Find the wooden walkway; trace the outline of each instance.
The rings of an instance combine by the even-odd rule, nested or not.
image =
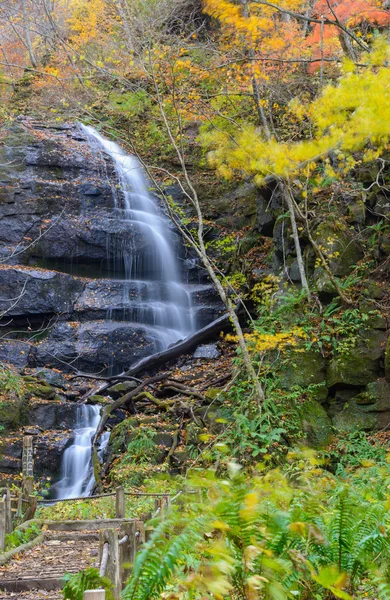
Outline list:
[[[44,542],[20,555],[16,555],[10,562],[0,568],[0,599],[11,598],[61,598],[61,595],[45,595],[44,591],[48,592],[62,588],[62,579],[65,573],[74,573],[91,566],[97,567],[99,563],[99,533],[83,532],[46,532]],[[31,590],[40,590],[41,596],[36,593]],[[21,592],[31,591],[23,596]]]

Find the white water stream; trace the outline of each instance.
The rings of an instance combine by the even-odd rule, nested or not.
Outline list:
[[[141,165],[135,157],[127,154],[115,143],[106,139],[91,127],[81,125],[97,152],[105,151],[113,160],[118,175],[124,206],[116,205],[115,214],[129,225],[129,229],[136,232],[143,245],[139,250],[135,243],[131,250],[123,251],[123,262],[125,270],[124,297],[125,314],[128,321],[139,323],[148,336],[153,339],[156,351],[164,349],[173,343],[190,335],[195,329],[194,312],[192,308],[191,295],[181,283],[179,262],[175,254],[174,235],[169,221],[160,208],[154,197],[148,192],[148,185]],[[72,445],[66,449],[63,455],[60,480],[52,489],[53,498],[60,499],[90,495],[94,485],[91,443],[99,422],[100,414],[100,406],[82,405],[79,412]],[[99,453],[101,458],[108,443],[109,433],[101,436]],[[126,281],[140,291],[135,298],[129,299]],[[107,318],[111,320],[115,307],[108,311]]]

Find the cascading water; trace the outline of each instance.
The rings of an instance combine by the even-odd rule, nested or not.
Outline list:
[[[192,307],[191,296],[180,282],[179,264],[174,251],[173,234],[169,221],[149,192],[141,164],[134,156],[128,155],[114,142],[107,140],[91,127],[82,126],[88,136],[110,155],[116,167],[124,203],[124,207],[116,206],[118,216],[128,222],[129,228],[134,228],[143,241],[141,253],[135,245],[131,250],[123,250],[123,258],[126,280],[137,286],[139,294],[135,301],[129,301],[128,291],[124,284],[124,311],[128,321],[142,323],[147,332],[155,341],[156,350],[162,349],[192,333],[195,329]]]
[[[119,218],[126,223],[131,231],[136,231],[138,238],[142,240],[140,251],[134,243],[132,248],[123,250],[124,269],[122,319],[140,324],[154,344],[156,351],[167,348],[171,344],[191,334],[195,329],[195,322],[191,299],[191,295],[180,281],[179,263],[174,251],[174,235],[169,221],[149,192],[141,165],[134,156],[128,155],[115,143],[106,139],[91,127],[81,126],[96,149],[108,153],[115,165],[125,206],[118,206],[117,194],[114,218]],[[52,489],[52,496],[57,499],[85,496],[90,494],[94,484],[91,443],[99,422],[99,406],[85,405],[80,407],[78,422],[76,426],[74,442],[64,453],[62,465],[61,479]],[[100,457],[102,457],[109,438],[108,432],[100,438]],[[118,307],[112,307],[108,310],[107,319],[114,319],[118,312]],[[129,288],[137,290],[136,298],[130,298]]]
[[[100,407],[97,405],[80,405],[78,408],[77,420],[74,432],[74,441],[65,451],[62,459],[61,478],[53,488],[53,495],[56,499],[60,499],[83,496],[87,496],[92,490],[94,483],[93,471],[91,463],[92,451],[92,440],[99,422],[100,416]],[[102,455],[108,442],[108,435],[105,435],[101,440],[99,453]]]

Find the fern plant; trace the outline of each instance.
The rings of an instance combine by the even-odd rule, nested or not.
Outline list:
[[[350,482],[343,483],[300,456],[294,467],[285,470],[275,469],[249,478],[237,465],[232,466],[230,478],[219,479],[210,471],[193,479],[191,487],[197,485],[202,492],[202,500],[193,495],[169,513],[158,525],[152,537],[137,557],[132,575],[123,594],[123,600],[146,600],[163,597],[197,600],[201,598],[239,600],[285,600],[295,598],[305,600],[339,598],[350,600],[365,586],[375,590],[372,597],[387,600],[390,587],[390,543],[387,538],[389,523],[387,499],[380,490],[376,493],[371,484],[375,477],[386,485],[390,477],[390,466],[371,471],[354,472]]]
[[[63,596],[64,600],[83,600],[85,591],[88,590],[98,589],[100,588],[106,590],[106,600],[114,600],[111,590],[111,581],[105,577],[101,577],[98,570],[94,568],[88,568],[75,574],[66,574],[63,579],[64,586],[63,587]]]

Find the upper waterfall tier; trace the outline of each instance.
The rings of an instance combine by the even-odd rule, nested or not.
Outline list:
[[[134,227],[138,229],[142,241],[140,245],[135,244],[123,251],[126,278],[129,282],[148,279],[164,285],[166,297],[163,299],[158,285],[147,289],[149,293],[142,297],[140,289],[135,298],[143,309],[140,314],[145,314],[145,326],[151,322],[160,328],[153,330],[157,340],[157,350],[191,334],[194,330],[195,322],[193,316],[192,297],[180,284],[180,271],[172,240],[170,221],[165,217],[157,203],[148,191],[148,186],[141,164],[134,156],[126,154],[116,143],[105,138],[90,126],[81,126],[92,141],[97,143],[96,152],[104,150],[112,158],[118,174],[120,193],[113,195],[117,208],[121,208],[119,202],[123,197],[124,209],[121,221],[130,228]],[[131,306],[131,302],[125,289],[122,306],[125,311],[127,305]]]
[[[150,191],[148,181],[138,161],[95,131],[76,124],[44,124],[25,119],[13,123],[4,130],[5,138],[0,153],[0,309],[4,315],[0,348],[0,360],[21,367],[50,366],[70,372],[75,369],[95,373],[117,373],[141,358],[182,338],[219,316],[221,308],[215,293],[194,258],[188,255],[179,235]]]

